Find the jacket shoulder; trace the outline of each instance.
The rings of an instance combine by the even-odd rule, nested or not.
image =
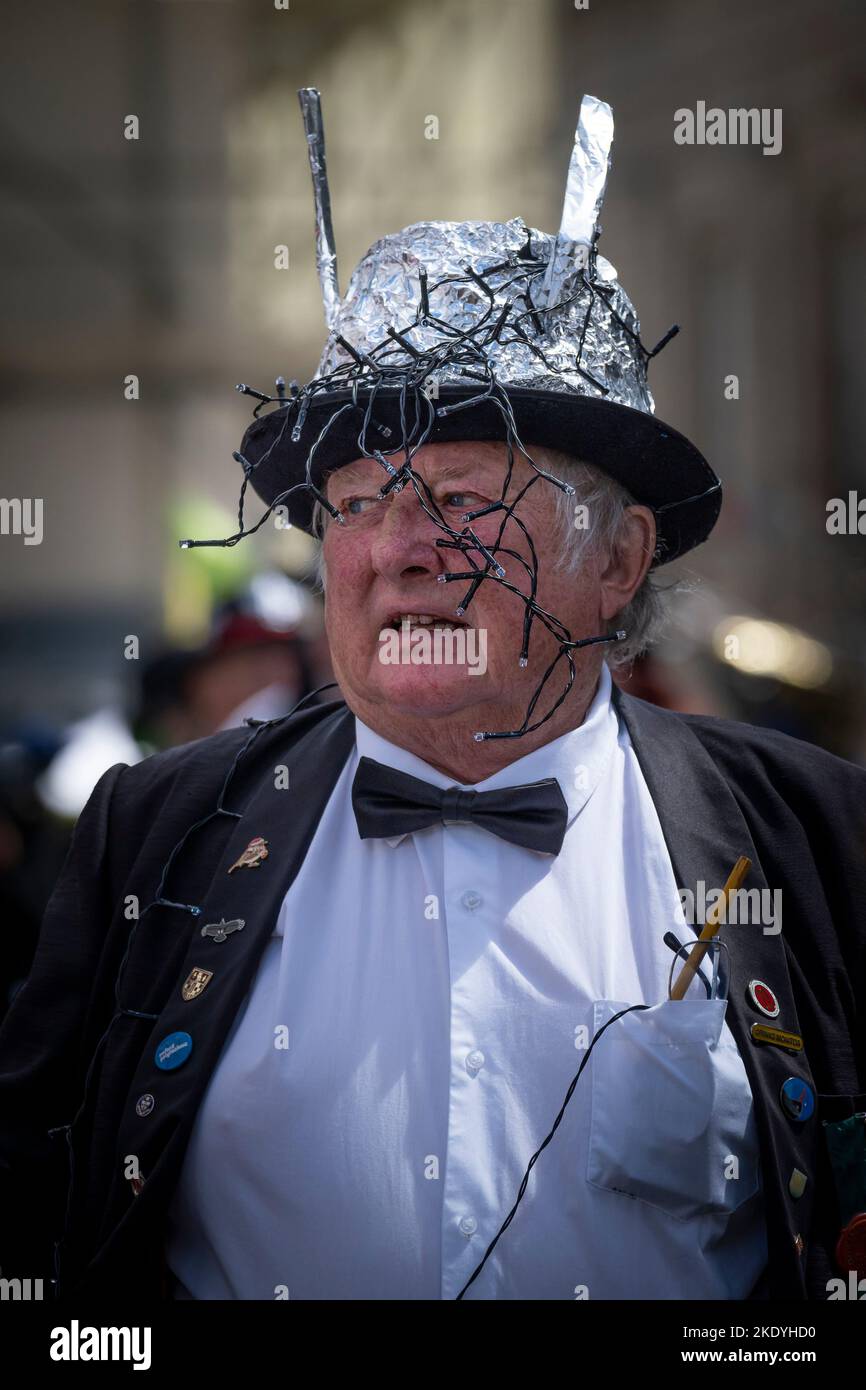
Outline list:
[[[646,728],[649,735],[663,722],[669,731],[678,730],[687,742],[690,736],[695,737],[728,783],[752,796],[763,787],[768,794],[778,795],[793,805],[830,806],[847,809],[856,819],[862,821],[866,804],[866,769],[818,746],[774,729],[716,716],[687,714],[651,706],[636,697],[622,695],[633,721]]]
[[[734,767],[764,768],[775,776],[795,784],[831,783],[836,782],[866,790],[866,769],[824,749],[817,745],[774,729],[723,718],[682,714],[678,716],[695,735],[715,760]]]
[[[326,702],[267,721],[256,721],[200,738],[150,755],[137,764],[126,766],[122,774],[122,796],[132,796],[138,801],[151,795],[159,796],[185,785],[191,790],[221,783],[241,758],[257,761],[263,756],[270,756],[275,746],[289,748],[330,714],[347,709],[342,699]]]

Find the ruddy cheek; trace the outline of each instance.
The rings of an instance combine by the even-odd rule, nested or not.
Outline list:
[[[349,601],[363,594],[368,586],[373,573],[371,565],[369,543],[365,544],[362,538],[353,536],[335,537],[331,545],[325,547],[324,556],[327,569],[327,585],[333,583],[342,601]]]

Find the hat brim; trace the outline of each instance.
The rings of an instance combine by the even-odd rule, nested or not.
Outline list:
[[[505,387],[520,439],[528,447],[534,444],[559,449],[601,469],[627,489],[636,501],[655,511],[659,546],[656,565],[676,559],[707,539],[719,515],[723,495],[719,479],[698,450],[685,436],[653,415],[599,398],[561,392]],[[305,481],[308,454],[336,410],[352,401],[351,391],[332,391],[310,405],[298,441],[290,438],[299,413],[294,406],[274,410],[254,421],[244,435],[240,452],[251,467],[250,484],[268,507],[289,488]],[[444,416],[436,415],[427,444],[460,440],[505,441],[506,429],[502,411],[490,398]],[[317,446],[309,475],[319,489],[327,473],[361,456],[358,440],[365,416],[361,405],[343,411]],[[368,426],[367,449],[378,448],[399,468],[402,454],[387,455],[402,437],[398,392],[378,392],[372,414],[376,424],[391,429],[390,437]],[[289,522],[311,535],[314,498],[307,489],[300,489],[284,500]],[[477,397],[480,386],[441,386],[436,405],[440,407]],[[410,405],[407,431],[416,424]]]

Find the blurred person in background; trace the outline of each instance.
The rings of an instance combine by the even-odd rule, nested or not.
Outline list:
[[[50,811],[38,793],[38,780],[60,746],[60,735],[49,729],[12,730],[0,742],[0,1019],[29,971],[44,910],[64,861],[72,834],[72,822]]]
[[[136,732],[149,751],[169,747],[243,724],[248,718],[266,720],[286,713],[314,688],[317,669],[313,644],[321,627],[320,605],[302,583],[279,571],[267,571],[258,575],[236,595],[219,606],[214,614],[209,635],[199,648],[164,651],[143,669],[138,708],[133,720]]]

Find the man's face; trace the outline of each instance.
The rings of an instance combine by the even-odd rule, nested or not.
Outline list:
[[[477,711],[477,728],[519,727],[530,699],[558,650],[558,643],[538,618],[533,618],[527,667],[519,667],[525,609],[522,599],[494,579],[483,579],[462,619],[454,614],[472,582],[468,579],[437,583],[438,575],[473,569],[464,553],[435,544],[448,535],[424,513],[412,485],[380,502],[375,495],[388,478],[376,460],[360,459],[329,475],[326,496],[345,515],[346,526],[329,521],[322,549],[326,564],[325,617],[334,668],[350,707],[364,719],[365,709],[384,706],[401,716],[440,717]],[[572,640],[604,630],[597,567],[590,562],[576,574],[562,574],[557,564],[561,551],[553,485],[538,478],[515,509],[533,541],[538,561],[537,604],[568,627]],[[456,531],[463,530],[462,514],[500,500],[507,469],[506,445],[495,443],[457,442],[424,446],[413,458],[412,467],[425,481],[445,521]],[[382,660],[387,651],[394,655],[403,631],[403,652],[437,651],[434,636],[412,638],[417,625],[402,626],[402,615],[430,616],[468,629],[450,650],[468,654],[465,662]],[[520,527],[509,518],[500,543],[522,558],[497,551],[507,581],[528,596],[533,555]],[[534,715],[539,718],[564,689],[569,666],[563,657]],[[470,523],[482,544],[493,547],[504,517],[501,511]],[[536,471],[517,454],[505,503],[511,503]],[[472,551],[474,563],[484,569],[484,557]],[[486,669],[481,670],[481,649],[485,651]],[[399,631],[382,636],[393,624]]]

